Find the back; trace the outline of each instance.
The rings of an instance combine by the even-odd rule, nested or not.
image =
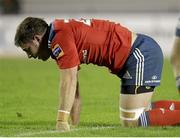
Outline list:
[[[76,64],[82,63],[86,63],[87,64],[92,63],[101,66],[105,66],[109,68],[112,72],[113,73],[118,73],[122,67],[128,56],[130,52],[131,46],[131,33],[128,29],[123,27],[119,24],[114,24],[116,23],[102,20],[90,19],[92,20],[86,20],[82,19],[77,21],[78,20],[56,20],[53,22],[56,35],[54,42],[54,44],[58,42],[61,46],[62,50],[74,47],[77,49],[73,52],[77,52],[77,54],[73,54],[76,61],[73,60],[72,62],[76,62]],[[60,65],[61,63],[59,62],[65,62],[61,59],[58,60],[62,60],[58,62],[60,66],[60,68],[65,68]],[[74,56],[78,56],[78,58],[76,57]],[[71,62],[70,59],[69,62]],[[65,42],[68,41],[70,42]]]

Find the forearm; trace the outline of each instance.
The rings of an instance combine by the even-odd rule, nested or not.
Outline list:
[[[70,130],[69,123],[68,123],[70,112],[74,102],[76,88],[77,78],[77,67],[72,67],[74,68],[66,69],[61,70],[61,78],[60,83],[61,81],[60,88],[60,97],[59,102],[60,100],[58,111],[57,118],[56,129],[62,131],[66,131]]]
[[[70,112],[74,101],[76,88],[76,81],[78,80],[74,79],[72,80],[68,80],[68,82],[62,82],[61,85],[60,92],[61,90],[60,99],[59,110],[62,110]]]
[[[79,123],[80,117],[81,103],[80,94],[79,83],[77,80],[76,91],[75,97],[74,101],[70,114],[72,122],[73,125],[77,125]]]

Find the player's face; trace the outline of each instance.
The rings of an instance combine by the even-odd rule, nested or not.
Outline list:
[[[28,57],[29,58],[33,58],[31,57],[36,58],[38,57],[39,43],[33,40],[32,42],[27,43],[22,46],[22,50],[25,51]]]
[[[32,58],[32,57],[36,59],[36,58],[40,59],[44,61],[48,59],[50,56],[50,49],[49,51],[47,44],[47,40],[45,39],[41,39],[44,37],[42,36],[35,36],[33,40],[31,42],[27,43],[22,46],[23,51],[25,51],[28,57],[28,58]]]

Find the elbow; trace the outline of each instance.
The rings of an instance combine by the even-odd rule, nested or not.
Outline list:
[[[61,83],[64,87],[64,85],[68,85],[73,86],[71,85],[76,85],[77,81],[77,67],[75,68],[65,69],[61,71]]]

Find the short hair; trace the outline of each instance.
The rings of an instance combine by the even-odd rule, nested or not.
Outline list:
[[[14,40],[14,42],[16,46],[20,46],[21,47],[22,45],[32,41],[35,35],[39,35],[43,34],[46,29],[47,29],[48,25],[43,19],[39,18],[32,17],[28,17],[26,18],[21,22],[17,28]]]

